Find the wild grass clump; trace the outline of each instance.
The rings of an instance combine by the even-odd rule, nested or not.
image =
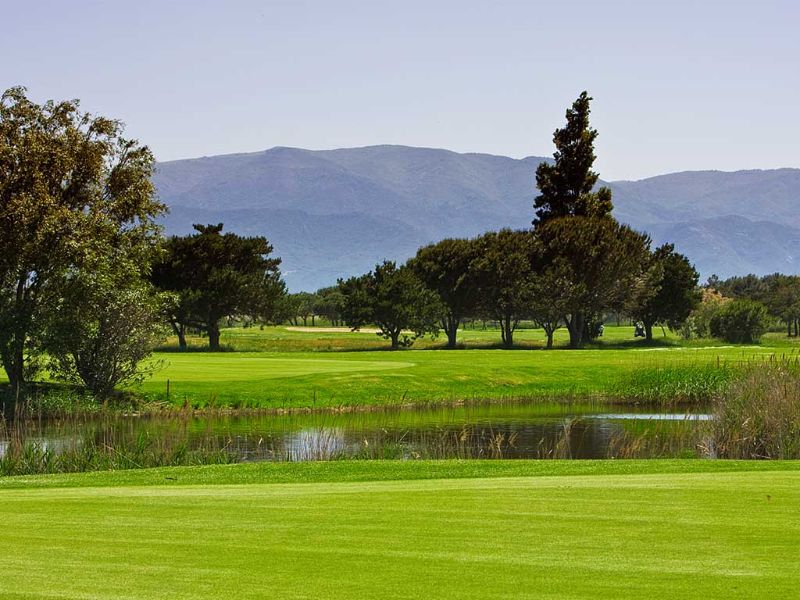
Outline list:
[[[708,454],[719,458],[762,459],[800,459],[800,365],[796,358],[774,358],[767,361],[751,364],[745,367],[741,375],[716,397],[713,403],[713,418],[710,422],[711,430]]]
[[[203,447],[190,450],[185,442],[173,443],[142,433],[132,443],[114,445],[87,437],[66,447],[57,448],[42,442],[11,440],[0,458],[0,476],[82,472],[108,470],[117,470],[171,466],[187,466],[213,464],[226,464],[238,461],[238,455],[224,447]]]
[[[613,395],[623,400],[657,404],[694,404],[708,402],[727,387],[739,371],[738,367],[725,362],[708,364],[683,364],[664,366],[644,367],[631,371],[618,381],[614,388]]]

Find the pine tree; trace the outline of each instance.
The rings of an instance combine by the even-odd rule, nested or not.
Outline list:
[[[598,134],[596,130],[590,127],[589,120],[591,98],[584,90],[566,113],[566,126],[555,131],[553,139],[556,149],[554,156],[554,163],[541,163],[536,170],[536,182],[541,194],[536,197],[534,204],[536,217],[533,223],[535,225],[556,218],[568,216],[579,216],[602,217],[610,214],[612,209],[611,190],[605,186],[592,192],[600,175],[591,169],[596,158],[594,151],[594,142]]]

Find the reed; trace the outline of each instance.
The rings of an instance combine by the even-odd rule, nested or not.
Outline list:
[[[713,418],[710,422],[711,434],[707,449],[708,455],[723,458],[766,459],[800,459],[800,365],[796,357],[783,358],[773,357],[768,360],[751,364],[745,367],[741,375],[726,389],[717,395],[713,404]]]

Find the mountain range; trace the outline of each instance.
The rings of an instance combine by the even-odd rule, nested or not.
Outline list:
[[[382,259],[406,260],[421,245],[450,236],[471,236],[502,227],[522,228],[530,226],[535,188],[534,169],[547,158],[531,157],[520,159],[477,153],[459,153],[438,149],[385,145],[321,151],[279,147],[260,152],[207,157],[158,163],[154,181],[160,198],[171,209],[163,221],[167,234],[190,234],[193,223],[224,223],[226,230],[246,235],[265,235],[283,260],[282,271],[291,291],[312,290],[335,283],[337,278],[365,272]],[[800,273],[800,168],[728,172],[714,171],[679,172],[635,181],[604,182],[613,189],[614,213],[619,220],[649,233],[656,244],[670,241],[693,261],[704,279],[714,273],[723,277],[748,273]]]

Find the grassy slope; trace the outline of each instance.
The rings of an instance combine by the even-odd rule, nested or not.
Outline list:
[[[5,519],[0,538],[6,557],[0,592],[3,597],[170,598],[223,597],[383,598],[670,597],[789,597],[796,591],[796,560],[800,527],[795,511],[800,499],[800,466],[796,463],[733,463],[694,461],[604,462],[325,463],[308,465],[246,465],[7,480],[6,486],[25,486],[0,491],[0,509]],[[311,481],[263,486],[268,481]]]

